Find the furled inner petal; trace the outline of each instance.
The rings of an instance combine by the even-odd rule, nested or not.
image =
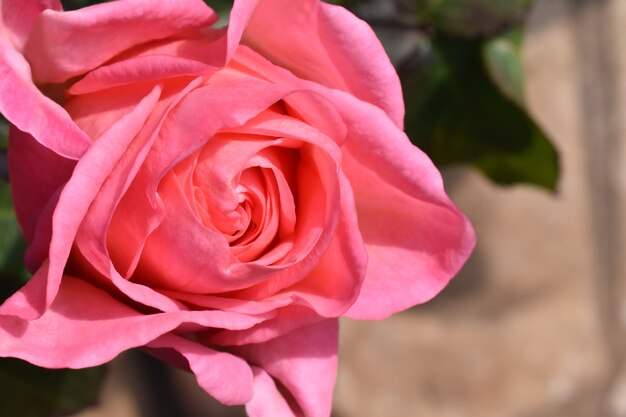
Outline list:
[[[300,157],[299,142],[284,138],[268,138],[263,136],[230,134],[225,136],[216,136],[196,155],[190,158],[185,167],[177,171],[190,182],[187,193],[197,217],[208,229],[222,234],[231,248],[231,253],[241,262],[258,262],[268,266],[280,260],[293,248],[293,236],[296,226],[296,204],[298,172]]]
[[[278,101],[245,123],[213,132],[193,151],[186,154],[176,154],[170,148],[198,133],[194,131],[181,131],[164,128],[156,146],[179,160],[168,165],[161,159],[148,159],[143,171],[157,186],[153,192],[148,184],[143,183],[144,197],[155,196],[149,204],[160,204],[163,208],[159,223],[146,236],[135,267],[127,278],[134,283],[147,285],[160,291],[174,291],[200,295],[217,294],[229,298],[255,299],[262,294],[265,298],[304,279],[327,249],[337,224],[339,199],[337,181],[340,153],[336,143],[323,133],[301,121]]]
[[[249,224],[242,224],[241,229],[243,232],[242,236],[237,240],[230,242],[233,253],[237,258],[243,261],[253,261],[256,257],[260,256],[263,252],[272,242],[278,228],[278,220],[273,210],[274,206],[273,201],[275,198],[272,193],[268,191],[265,175],[259,169],[249,168],[242,173],[240,185],[237,187],[245,205],[251,213]]]

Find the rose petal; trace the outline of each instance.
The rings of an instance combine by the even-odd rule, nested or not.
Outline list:
[[[183,311],[171,313],[149,314],[140,313],[117,300],[107,293],[73,277],[64,276],[57,297],[46,313],[36,320],[25,321],[16,317],[0,316],[0,356],[24,359],[38,366],[53,368],[65,367],[74,368],[81,368],[99,365],[109,361],[124,350],[145,345],[158,337],[175,329],[184,323],[196,323],[204,327],[240,329],[253,325],[261,319],[218,311],[189,312]]]
[[[29,67],[23,56],[16,51],[6,38],[0,36],[0,113],[20,130],[30,134],[45,147],[66,158],[77,159],[84,154],[92,141],[77,127],[65,111],[57,104],[42,94],[32,82]]]
[[[225,40],[227,44],[225,62],[229,62],[237,49],[240,43],[245,30],[249,23],[251,17],[258,5],[262,0],[235,0],[229,16],[229,23]]]
[[[231,253],[237,257],[241,262],[253,262],[259,260],[263,253],[270,249],[270,246],[277,234],[279,225],[279,214],[276,209],[276,204],[275,200],[279,198],[278,193],[272,189],[268,175],[262,169],[250,169],[243,171],[240,179],[239,188],[242,189],[242,194],[246,196],[249,203],[252,208],[251,216],[252,216],[253,229],[248,231],[245,235],[240,244],[231,247]]]
[[[147,345],[148,348],[173,350],[187,362],[190,370],[194,373],[199,385],[209,394],[222,403],[228,405],[238,405],[248,402],[253,394],[253,386],[252,371],[245,361],[231,354],[217,351],[170,333],[162,336],[154,340]]]
[[[341,216],[331,245],[311,274],[292,288],[287,293],[293,294],[298,301],[308,306],[324,317],[339,317],[353,304],[360,292],[367,268],[368,256],[359,229],[351,188],[345,176],[340,175],[341,189]]]
[[[259,301],[242,300],[231,298],[226,296],[203,294],[191,294],[184,292],[161,290],[162,293],[172,298],[203,309],[215,309],[223,311],[230,311],[245,314],[257,315],[271,312],[285,306],[290,304],[294,301],[288,297],[275,297],[270,299]]]
[[[199,154],[196,165],[192,171],[194,183],[204,191],[210,204],[209,211],[220,222],[219,216],[234,210],[239,203],[238,198],[232,186],[237,183],[238,177],[245,169],[252,158],[264,149],[281,145],[281,140],[269,137],[244,137],[243,135],[219,134],[212,138],[202,149]],[[219,164],[214,163],[219,160]]]
[[[34,27],[25,49],[25,54],[32,66],[34,79],[40,83],[51,82],[62,82],[96,67],[128,48],[151,40],[166,38],[182,31],[207,27],[216,22],[218,18],[216,14],[200,0],[161,0],[156,8],[152,0],[128,0],[105,3],[70,12],[44,11]]]
[[[268,297],[295,284],[311,273],[330,244],[339,218],[340,196],[340,186],[337,178],[341,153],[335,142],[310,126],[290,117],[274,115],[267,112],[251,120],[245,125],[234,130],[238,132],[259,135],[283,135],[292,140],[303,142],[300,152],[299,173],[296,189],[308,191],[298,194],[297,209],[298,220],[296,226],[294,245],[291,254],[274,266],[283,268],[290,267],[285,272],[238,292],[235,297],[260,300]]]
[[[383,48],[371,28],[365,23],[343,8],[323,3],[317,0],[262,0],[256,8],[244,33],[243,43],[249,45],[276,64],[288,69],[300,77],[317,82],[329,87],[345,90],[350,92],[359,98],[377,105],[386,111],[399,128],[403,126],[404,107],[400,83],[398,77]]]
[[[29,134],[21,131],[14,127],[10,129],[9,142],[9,151],[8,155],[14,208],[27,241],[32,242],[39,221],[46,216],[42,215],[48,202],[69,179],[76,164],[75,160],[65,158],[42,145]]]
[[[0,34],[9,38],[15,49],[21,51],[38,17],[43,10],[50,9],[58,11],[63,10],[59,0],[43,0],[35,1],[13,0],[0,0],[0,21],[2,22],[0,30]]]
[[[154,55],[156,56],[144,56],[125,60],[120,62],[102,66],[90,72],[67,91],[70,94],[77,95],[89,93],[128,84],[164,80],[170,78],[208,74],[214,70],[212,67],[197,61],[174,56]]]
[[[170,206],[170,216],[166,216],[161,224],[152,234],[144,250],[145,259],[153,258],[156,266],[152,269],[148,261],[141,274],[156,285],[158,277],[153,272],[166,273],[178,280],[187,282],[186,290],[197,293],[226,291],[251,285],[250,278],[257,283],[276,271],[265,266],[252,264],[230,264],[230,254],[224,237],[208,231],[197,219],[193,209],[183,203],[186,199],[179,186],[168,188],[172,194],[166,199]],[[206,86],[201,87],[187,95],[174,110],[161,130],[160,136],[164,139],[156,142],[145,164],[150,169],[145,173],[153,179],[154,187],[147,190],[148,195],[155,195],[157,186],[165,174],[198,149],[219,130],[243,125],[250,119],[269,107],[289,92],[273,84],[258,80],[235,80],[223,79]],[[328,193],[332,193],[332,199],[338,198],[338,186],[327,177],[335,178],[330,170],[337,170],[336,163],[324,152],[313,150],[315,161],[310,160],[305,163],[318,167]],[[318,245],[320,253],[312,253],[311,262],[299,269],[299,275],[291,274],[289,280],[301,279],[314,265],[314,256],[321,256],[332,236],[333,226],[325,228],[329,235]],[[182,242],[175,247],[185,248],[183,252],[172,253],[172,241],[179,242],[182,236],[193,245]],[[176,258],[167,271],[157,266],[170,257]],[[211,108],[211,117],[196,117],[198,109]],[[174,290],[181,290],[170,285],[160,287]],[[278,291],[282,285],[274,285],[274,291]],[[333,218],[338,218],[337,213],[328,213]],[[337,153],[337,148],[327,140],[332,147]],[[310,205],[309,210],[315,210],[316,206]],[[207,253],[212,254],[210,259],[205,258]],[[285,286],[292,285],[283,279]],[[312,218],[316,217],[315,213],[309,213]]]
[[[151,85],[147,83],[108,89],[109,90],[95,94],[87,94],[70,98],[64,103],[64,107],[78,127],[91,138],[90,142],[98,140],[102,135],[127,114],[133,111],[136,106],[154,87],[156,84]]]
[[[256,326],[237,331],[218,331],[205,334],[199,336],[200,340],[205,343],[210,345],[225,346],[238,346],[248,344],[254,344],[266,342],[282,336],[298,328],[317,323],[326,319],[307,307],[296,305],[289,305],[274,311],[274,316],[266,320],[259,322]],[[292,301],[288,294],[285,298]]]
[[[316,129],[331,139],[340,146],[344,144],[346,133],[346,126],[332,102],[322,94],[315,92],[310,88],[314,83],[306,82],[296,77],[290,72],[269,62],[266,58],[245,45],[241,45],[237,50],[230,64],[232,68],[247,73],[251,76],[260,78],[275,82],[289,88],[293,91],[284,97],[283,101],[286,105],[289,114],[303,121],[308,125]]]
[[[25,287],[9,298],[0,308],[0,315],[13,315],[26,319],[32,319],[40,316],[50,304],[56,295],[63,271],[78,228],[93,199],[115,164],[124,153],[128,145],[140,130],[157,101],[161,89],[157,87],[137,105],[135,109],[111,128],[102,139],[95,143],[78,163],[71,178],[60,195],[59,201],[53,217],[53,232],[49,252],[49,262],[45,262]]]
[[[327,48],[330,57],[339,69],[352,94],[383,109],[398,128],[403,129],[405,110],[401,84],[399,78],[384,49],[371,27],[365,22],[359,19],[342,7],[320,2],[320,35]]]
[[[234,352],[245,358],[251,363],[257,365],[282,383],[295,400],[305,417],[330,417],[332,397],[336,377],[338,342],[338,319],[328,319],[319,323],[296,330],[281,337],[262,344],[249,345],[233,348]],[[261,407],[256,401],[254,407]]]
[[[220,78],[216,75],[211,79],[211,83],[202,86],[187,94],[173,110],[160,132],[161,140],[157,141],[148,159],[152,178],[152,191],[155,191],[161,179],[180,162],[195,152],[220,130],[242,125],[282,98],[287,93],[283,87],[262,80],[230,78],[226,75]],[[210,117],[198,117],[198,109],[210,109]]]
[[[125,151],[112,169],[89,207],[76,236],[75,241],[81,253],[94,269],[112,280],[113,284],[125,294],[136,301],[163,311],[177,310],[178,308],[170,299],[146,287],[136,285],[125,280],[113,266],[109,252],[109,247],[117,251],[130,251],[125,255],[131,257],[139,255],[132,251],[135,247],[130,242],[144,238],[142,226],[147,226],[148,230],[153,227],[153,219],[160,219],[160,209],[141,212],[139,216],[135,213],[129,215],[123,231],[112,227],[115,210],[134,180],[154,142],[158,136],[158,132],[169,112],[187,93],[198,86],[200,78],[190,83],[177,94],[167,90],[171,98],[159,102],[152,110],[151,115],[139,134],[126,147]],[[124,236],[117,236],[116,245],[107,245],[107,239],[114,231]],[[123,248],[119,248],[120,242],[124,242]]]
[[[341,92],[329,92],[350,128],[344,152],[344,170],[354,190],[360,228],[369,253],[369,263],[367,273],[360,296],[347,314],[348,318],[379,319],[428,300],[437,294],[458,271],[469,256],[475,243],[474,233],[468,220],[450,201],[444,191],[441,176],[426,155],[410,143],[408,139],[381,110]]]
[[[256,367],[252,367],[254,378],[253,398],[246,404],[246,411],[249,417],[265,417],[269,416],[276,417],[295,417],[297,416],[283,396],[278,390],[274,381],[271,376],[261,368]]]
[[[230,252],[227,241],[221,234],[207,229],[195,216],[174,175],[168,175],[161,182],[159,194],[168,195],[164,200],[164,217],[159,225],[146,240],[143,250],[132,279],[149,287],[194,293],[217,292],[223,291],[236,284],[229,280],[228,267],[230,263]],[[264,279],[261,275],[254,279]],[[117,240],[124,237],[117,235]]]
[[[104,270],[108,269],[108,260],[111,259],[117,270],[127,278],[133,273],[148,235],[158,227],[164,215],[164,208],[160,199],[151,199],[149,191],[153,178],[144,168],[146,159],[159,137],[160,130],[172,110],[189,92],[194,90],[201,82],[203,78],[199,77],[189,83],[176,86],[169,93],[169,98],[160,102],[161,109],[153,114],[154,125],[152,129],[144,129],[144,134],[137,141],[137,146],[133,147],[136,152],[128,151],[112,173],[103,189],[100,197],[94,205],[94,209],[99,206],[104,214],[100,216],[89,216],[90,227],[85,221],[83,227],[87,229],[91,228],[97,241],[104,247],[94,253],[108,253],[107,260],[98,262]]]

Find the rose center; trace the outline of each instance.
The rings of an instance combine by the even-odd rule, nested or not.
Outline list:
[[[294,192],[298,182],[299,149],[279,146],[266,146],[247,159],[233,162],[232,171],[216,173],[212,171],[214,164],[209,160],[199,161],[194,174],[194,196],[196,211],[199,218],[206,227],[222,234],[228,243],[234,256],[244,263],[264,258],[265,262],[275,262],[289,251],[296,225],[296,205],[297,197]],[[281,139],[269,141],[266,145],[280,144]]]

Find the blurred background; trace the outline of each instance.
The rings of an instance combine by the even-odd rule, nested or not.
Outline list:
[[[425,149],[442,167],[448,193],[473,222],[479,237],[476,251],[464,269],[437,299],[380,322],[342,321],[338,375],[333,417],[623,417],[626,411],[626,0],[397,0],[354,0],[342,2],[371,23],[381,38],[403,80],[407,102],[407,130],[413,141]],[[98,402],[73,417],[244,417],[243,407],[225,408],[208,398],[190,376],[136,351],[117,357],[106,374]]]

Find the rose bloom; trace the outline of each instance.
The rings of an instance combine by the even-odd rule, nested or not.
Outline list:
[[[216,27],[218,16],[200,0],[124,0],[64,13],[56,0],[0,0],[0,111],[11,123],[9,150],[10,178],[17,216],[29,245],[25,262],[34,275],[30,281],[0,307],[0,356],[21,358],[38,366],[80,368],[103,364],[125,350],[137,347],[194,373],[201,388],[224,404],[245,404],[250,416],[329,416],[337,364],[338,318],[379,319],[426,301],[439,292],[468,258],[475,241],[471,225],[446,197],[440,175],[429,159],[402,133],[404,110],[399,79],[370,27],[342,8],[312,0],[235,0],[228,27]]]

